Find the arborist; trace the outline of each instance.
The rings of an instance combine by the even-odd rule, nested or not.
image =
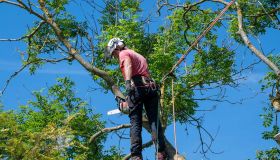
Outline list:
[[[144,105],[151,129],[152,133],[152,139],[156,146],[157,151],[157,155],[158,160],[163,160],[167,158],[165,151],[165,144],[163,132],[160,120],[159,119],[158,106],[159,100],[158,87],[155,82],[150,76],[148,69],[148,65],[146,60],[143,56],[132,50],[126,47],[125,43],[122,39],[118,38],[112,38],[108,43],[106,50],[107,57],[113,57],[118,59],[120,68],[123,76],[125,80],[125,86],[127,95],[125,101],[119,104],[122,105],[128,104],[129,110],[129,115],[131,126],[130,130],[131,144],[130,148],[131,152],[132,160],[142,160],[142,121],[143,103]]]

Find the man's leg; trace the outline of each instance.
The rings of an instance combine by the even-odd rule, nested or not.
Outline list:
[[[128,98],[128,104],[130,108],[130,112],[129,116],[131,125],[130,131],[131,143],[131,149],[130,147],[132,157],[142,157],[142,138],[141,134],[142,130],[142,111],[143,103],[139,103],[139,101],[137,104],[133,103],[132,102],[130,98]]]
[[[155,142],[155,139],[158,146],[158,152],[164,152],[165,150],[165,142],[162,128],[158,111],[158,95],[156,94],[149,94],[152,96],[145,97],[144,103],[147,114],[149,121],[149,125],[151,126],[153,139]],[[152,91],[155,92],[157,91]]]

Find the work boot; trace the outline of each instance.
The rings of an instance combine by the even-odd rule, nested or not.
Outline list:
[[[157,160],[166,160],[167,158],[167,156],[165,152],[158,152],[157,155]]]
[[[132,155],[131,160],[142,160],[142,157],[140,156],[133,156]]]

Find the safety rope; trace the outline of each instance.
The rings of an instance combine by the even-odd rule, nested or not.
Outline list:
[[[172,101],[173,115],[173,126],[174,138],[175,152],[177,156],[178,153],[177,141],[176,134],[176,122],[175,107],[175,103],[174,88],[174,80],[172,77]]]
[[[156,147],[156,160],[158,160],[158,150],[159,144],[158,141],[159,143],[158,138],[158,134],[159,130],[158,132],[159,124],[160,110],[160,100],[159,102],[160,98],[159,98],[158,102],[157,117],[156,132],[156,145],[155,143]]]
[[[168,76],[172,74],[177,67],[185,58],[192,50],[194,46],[196,46],[199,42],[213,27],[219,20],[223,15],[235,1],[236,0],[232,0],[231,2],[226,5],[226,6],[220,13],[210,24],[196,39],[187,50],[181,57],[168,73],[165,75],[164,76],[161,81],[162,82],[166,80]]]

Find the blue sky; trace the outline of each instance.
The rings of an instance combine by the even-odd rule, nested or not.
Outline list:
[[[242,85],[238,89],[227,88],[227,95],[229,100],[234,101],[238,101],[242,98],[246,99],[242,104],[218,103],[200,103],[201,109],[210,108],[214,105],[218,105],[214,111],[199,113],[201,115],[205,115],[204,126],[214,135],[219,130],[212,148],[213,152],[223,152],[220,154],[207,154],[210,159],[219,160],[241,160],[250,158],[254,160],[256,150],[269,148],[275,146],[275,142],[271,141],[266,141],[261,138],[261,133],[265,130],[262,126],[262,120],[259,115],[262,113],[262,108],[266,105],[268,97],[268,90],[261,94],[259,81],[268,69],[264,64],[260,64],[252,71],[247,73],[247,79],[240,82]],[[109,122],[112,121],[118,124],[125,123],[129,123],[128,116],[122,115],[106,116],[108,110],[115,109],[116,105],[112,94],[106,94],[99,90],[93,91],[93,88],[97,88],[90,76],[79,64],[74,63],[73,65],[64,64],[54,65],[48,64],[44,66],[34,75],[30,75],[27,70],[20,73],[16,78],[12,80],[5,93],[0,99],[5,106],[4,110],[14,109],[18,109],[18,106],[26,104],[28,100],[32,99],[31,91],[49,87],[56,82],[55,78],[67,76],[72,78],[76,84],[76,94],[80,97],[88,101],[93,107],[96,113],[104,114],[102,118],[108,122],[107,126],[115,126]],[[4,4],[0,4],[0,38],[17,38],[24,34],[28,26],[32,26],[33,17],[26,12]],[[4,86],[6,80],[21,66],[19,52],[25,50],[25,44],[17,42],[0,42],[0,88]],[[177,124],[177,140],[179,152],[187,156],[187,159],[196,160],[200,160],[204,159],[202,155],[198,153],[194,153],[199,144],[198,133],[196,129],[188,126],[188,132],[185,131],[186,126]],[[274,53],[280,53],[278,37],[280,37],[279,31],[273,30],[269,30],[266,35],[260,36],[265,53],[267,53],[274,49]],[[245,63],[249,63],[256,59],[246,48],[240,46],[238,50],[239,54],[238,60],[244,59]],[[108,138],[106,146],[115,145],[119,143],[116,136],[112,134]],[[152,160],[154,148],[152,147],[143,152],[144,157]],[[155,2],[152,6],[145,1],[144,10],[154,14],[153,10],[156,9]],[[170,142],[173,142],[173,126],[170,126],[167,130],[166,134]],[[128,152],[129,140],[120,141],[123,151]],[[150,141],[150,136],[143,132],[143,142]],[[158,25],[163,19],[152,22]]]

